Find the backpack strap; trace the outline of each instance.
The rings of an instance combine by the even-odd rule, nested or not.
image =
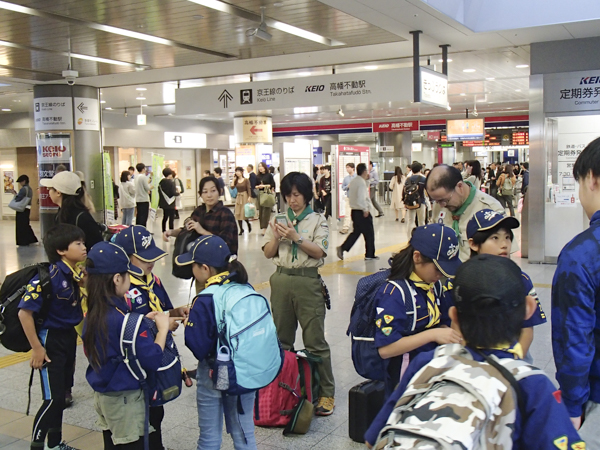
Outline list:
[[[75,225],[76,226],[78,227],[78,221],[80,217],[84,212],[82,211],[76,216]]]
[[[402,282],[398,283],[392,280],[388,280],[388,282],[394,285],[400,292],[402,296],[403,302],[406,308],[406,312],[407,316],[412,316],[412,324],[410,330],[411,332],[415,330],[416,326],[417,319],[416,308],[416,293],[409,283],[404,280]],[[411,300],[411,301],[407,303],[406,299],[407,295]]]
[[[42,299],[42,306],[37,316],[36,322],[41,325],[47,316],[48,314],[51,302],[51,298],[53,293],[51,283],[51,278],[49,268],[49,266],[45,264],[38,264],[38,275],[42,292],[41,291]]]

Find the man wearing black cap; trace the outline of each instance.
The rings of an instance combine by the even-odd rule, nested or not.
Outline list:
[[[490,209],[500,213],[504,213],[504,208],[496,199],[475,188],[469,181],[463,181],[461,173],[457,168],[446,165],[440,165],[432,169],[427,178],[426,189],[429,196],[435,203],[432,216],[434,222],[440,223],[453,228],[459,237],[460,259],[464,262],[470,257],[470,250],[466,229],[469,221],[477,211],[484,209]]]
[[[409,406],[400,406],[406,410],[401,414],[393,409],[406,390],[418,385],[422,388],[452,368],[454,374],[461,374],[460,379],[485,395],[493,384],[498,387],[499,396],[513,395],[512,402],[493,400],[489,406],[495,411],[488,425],[484,448],[494,447],[532,449],[586,449],[585,445],[569,420],[567,411],[550,379],[542,372],[521,362],[517,344],[523,320],[531,316],[537,306],[533,297],[527,296],[522,283],[520,268],[507,258],[491,255],[479,255],[469,260],[458,268],[454,282],[455,307],[450,308],[449,313],[452,320],[452,328],[461,334],[465,341],[465,347],[449,344],[419,355],[410,364],[397,390],[391,395],[365,435],[366,444],[380,443],[389,439],[387,432],[379,433],[387,425],[398,423],[411,426],[413,430],[435,430],[435,435],[448,438],[454,447],[461,448],[471,444],[479,416],[472,414],[473,405],[464,402],[456,403],[452,400],[462,397],[440,395],[434,399],[433,388],[424,398],[424,406],[419,405],[422,399]],[[511,382],[487,362],[491,358],[511,372],[520,392],[511,389]],[[396,445],[404,443],[406,436],[396,432]],[[428,402],[435,401],[435,408],[429,409]],[[420,443],[431,442],[426,439],[419,439]],[[443,390],[440,383],[432,385]]]

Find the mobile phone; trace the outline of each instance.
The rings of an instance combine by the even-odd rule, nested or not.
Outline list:
[[[288,220],[285,214],[277,214],[275,217],[275,223],[283,226],[287,226],[288,222]]]

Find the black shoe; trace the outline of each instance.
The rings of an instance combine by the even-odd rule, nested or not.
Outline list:
[[[383,215],[385,214],[381,213],[379,214],[376,216],[375,217],[377,218],[385,216]]]
[[[396,217],[395,221],[399,221],[398,217],[397,219]]]
[[[405,223],[405,218],[402,218],[401,223]]]
[[[67,391],[65,395],[65,403],[64,405],[65,409],[71,407],[73,403],[73,398],[72,393],[71,391]]]
[[[247,223],[248,227],[248,233],[251,233],[252,229],[252,228],[249,222]]]
[[[244,232],[243,228],[242,228],[239,233],[238,236],[244,235],[243,234]]]
[[[377,256],[372,256],[374,257],[365,257],[364,260],[367,261],[373,260],[377,260],[381,259]]]

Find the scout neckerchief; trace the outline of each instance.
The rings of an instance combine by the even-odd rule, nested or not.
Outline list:
[[[467,181],[465,183],[470,187],[470,191],[469,195],[467,199],[463,204],[452,216],[453,222],[452,227],[458,236],[460,236],[459,220],[461,216],[470,205],[475,197],[476,189],[474,185],[471,182]]]
[[[412,281],[415,286],[422,289],[427,292],[427,307],[428,311],[429,321],[425,328],[430,328],[440,323],[440,316],[441,316],[434,292],[434,283],[430,284],[423,281],[416,273],[412,272],[410,276],[409,275],[409,280]]]
[[[144,290],[148,292],[149,298],[149,305],[152,311],[157,311],[162,312],[163,310],[160,299],[158,297],[154,292],[153,287],[155,283],[155,276],[151,273],[144,276],[143,274],[141,278],[132,275],[130,276],[131,284],[139,287]]]
[[[508,343],[489,348],[486,348],[486,350],[499,350],[507,352],[513,354],[519,358],[519,359],[523,359],[524,355],[523,349],[520,343],[518,341],[516,344],[512,345],[508,344]]]
[[[226,284],[230,282],[230,280],[226,279],[229,277],[230,273],[227,271],[221,273],[211,277],[207,280],[205,284],[205,288],[209,287],[210,285],[217,284]]]
[[[72,275],[75,298],[76,299],[72,302],[72,306],[76,306],[76,305],[79,300],[83,300],[84,293],[87,300],[87,293],[84,289],[79,286],[79,284],[83,278],[84,275],[80,267],[76,264],[73,268],[65,259],[60,260],[65,264],[65,266],[71,270]]]
[[[288,217],[292,224],[296,232],[298,232],[298,225],[305,217],[313,212],[312,208],[308,204],[299,216],[296,216],[291,208],[288,208]],[[298,259],[298,245],[294,242],[292,242],[292,262]]]

